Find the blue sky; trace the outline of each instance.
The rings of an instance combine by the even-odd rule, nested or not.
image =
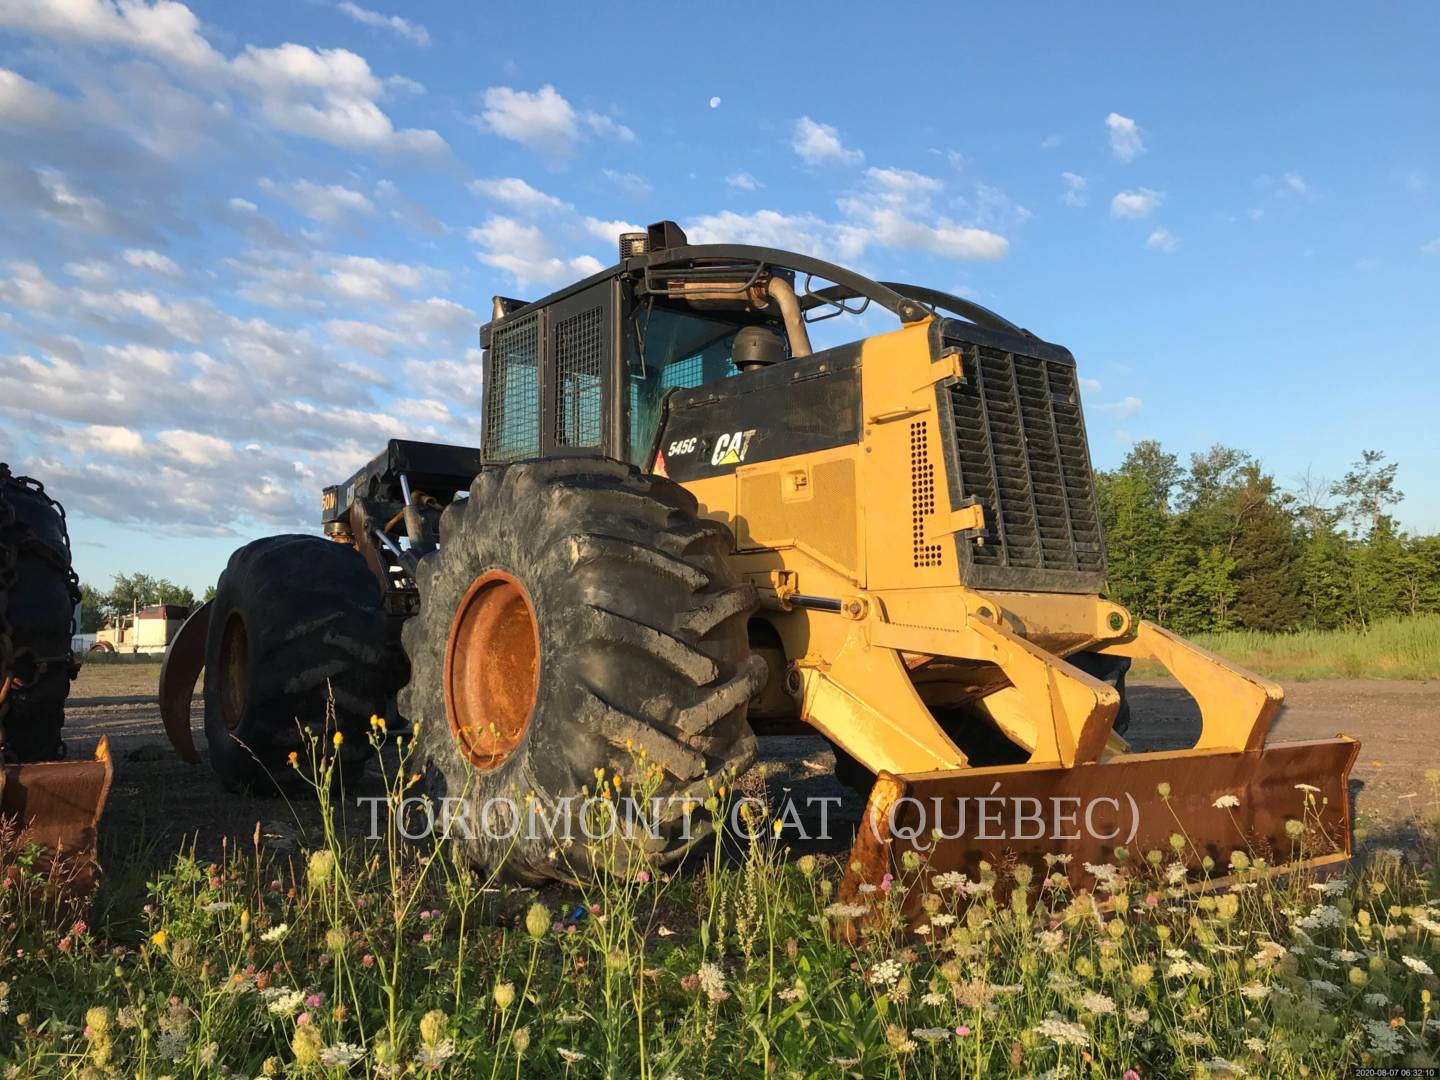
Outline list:
[[[1368,447],[1400,462],[1401,523],[1420,532],[1440,529],[1437,417],[1440,322],[1440,6],[1213,5],[1194,15],[1151,5],[935,5],[929,8],[644,6],[619,19],[579,6],[350,2],[220,4],[99,0],[0,0],[0,458],[41,477],[69,504],[81,576],[102,586],[115,571],[143,570],[203,588],[236,545],[259,534],[315,529],[319,495],[396,435],[474,443],[480,387],[475,332],[494,293],[531,297],[612,262],[616,230],[670,216],[696,239],[767,243],[817,252],[871,273],[963,292],[1077,354],[1097,466],[1116,465],[1133,439],[1155,438],[1182,455],[1222,442],[1254,451],[1287,486],[1307,470],[1333,480]]]

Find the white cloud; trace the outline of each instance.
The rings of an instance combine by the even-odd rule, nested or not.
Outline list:
[[[646,232],[645,227],[623,220],[603,220],[590,217],[586,217],[584,223],[586,230],[597,238],[609,244],[613,250],[618,250],[618,238],[621,233],[632,232]]]
[[[939,180],[919,173],[904,169],[872,167],[866,170],[866,178],[869,186],[888,201],[897,204],[909,203],[917,199],[926,199],[943,189],[943,184]]]
[[[1067,171],[1060,174],[1066,190],[1061,194],[1061,201],[1072,207],[1084,207],[1088,200],[1088,181],[1086,177]]]
[[[602,170],[602,174],[623,193],[633,199],[643,199],[649,197],[652,192],[651,185],[642,177],[632,172],[625,172],[607,168]]]
[[[15,72],[0,67],[0,124],[19,127],[48,127],[54,125],[63,115],[65,106],[62,100],[50,91],[26,79]]]
[[[1111,202],[1111,215],[1117,218],[1143,218],[1149,216],[1164,200],[1164,194],[1147,188],[1142,188],[1137,191],[1123,191],[1115,195]]]
[[[719,96],[713,96],[709,99],[708,104],[711,109],[716,109],[720,107],[722,100]]]
[[[564,259],[553,254],[550,244],[537,226],[495,214],[480,227],[472,228],[467,234],[470,240],[482,249],[475,255],[481,262],[509,273],[520,287],[557,284],[599,272],[605,266],[591,256],[585,255]]]
[[[1293,171],[1283,174],[1282,181],[1284,187],[1290,192],[1303,197],[1309,194],[1309,186],[1301,175]]]
[[[255,101],[262,115],[277,129],[349,148],[434,156],[446,153],[446,142],[434,130],[397,129],[378,103],[386,96],[387,86],[415,85],[404,79],[382,81],[373,74],[364,58],[345,49],[314,49],[290,42],[273,48],[248,47],[229,60],[207,41],[192,10],[176,0],[81,0],[8,0],[0,6],[0,27],[80,45],[127,48],[152,58],[215,91],[232,89]]]
[[[123,254],[123,259],[129,266],[173,279],[181,278],[183,274],[179,266],[170,258],[156,251],[144,249],[126,249]]]
[[[414,339],[407,335],[373,323],[354,320],[335,319],[326,323],[326,328],[333,340],[346,347],[380,358],[393,357],[415,344]]]
[[[604,114],[577,110],[551,85],[545,84],[536,92],[517,90],[507,86],[489,87],[483,95],[483,109],[476,122],[482,129],[553,157],[563,157],[569,154],[579,142],[593,134],[628,142],[635,140],[634,132]]]
[[[105,454],[125,456],[133,456],[142,452],[144,441],[139,433],[124,426],[95,424],[76,431],[76,437],[87,447]]]
[[[687,235],[693,244],[729,243],[768,246],[808,253],[823,254],[830,250],[829,244],[833,231],[833,225],[811,214],[787,215],[776,211],[763,209],[749,214],[725,211],[688,220],[684,225]]]
[[[192,464],[213,466],[231,459],[235,453],[232,444],[221,438],[193,431],[175,429],[160,431],[156,436],[157,442],[171,451],[182,460]]]
[[[1085,377],[1079,378],[1079,386],[1082,392],[1088,394],[1098,392],[1101,388],[1101,382],[1093,378]]]
[[[468,186],[473,193],[504,204],[523,212],[532,212],[570,209],[570,204],[537,189],[520,177],[477,179],[470,182]]]
[[[337,184],[321,185],[304,179],[288,184],[282,184],[263,177],[258,185],[268,193],[288,203],[310,218],[327,225],[336,225],[356,215],[372,215],[375,211],[374,205],[364,194]]]
[[[806,162],[813,165],[831,164],[854,165],[863,161],[864,155],[862,151],[845,147],[836,128],[830,125],[817,122],[806,115],[795,122],[791,143],[793,151]]]
[[[360,7],[349,0],[342,0],[337,6],[338,10],[352,19],[364,25],[389,31],[404,39],[422,47],[431,44],[430,35],[425,27],[398,16],[388,16],[376,11]]]
[[[1123,421],[1132,418],[1140,412],[1143,406],[1143,402],[1139,397],[1128,395],[1119,401],[1099,404],[1094,408],[1098,411],[1112,415],[1117,421]]]
[[[1105,123],[1109,133],[1109,142],[1113,155],[1121,161],[1129,162],[1146,152],[1141,131],[1133,119],[1112,112],[1107,115]]]
[[[1064,141],[1063,135],[1055,134],[1051,134],[1044,137],[1039,144],[1039,148],[1043,150],[1049,150],[1059,147]]]
[[[1145,244],[1148,249],[1157,250],[1167,253],[1171,253],[1175,251],[1178,245],[1178,240],[1167,228],[1157,227],[1149,235]]]
[[[743,171],[726,177],[726,182],[729,186],[746,191],[754,191],[765,186],[748,172]]]

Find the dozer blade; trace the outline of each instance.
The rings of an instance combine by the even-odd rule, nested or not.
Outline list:
[[[182,759],[194,765],[201,760],[193,742],[191,723],[191,702],[196,684],[203,665],[213,601],[206,601],[188,617],[167,647],[159,682],[159,697],[162,722],[171,744]]]
[[[28,868],[45,877],[47,895],[52,901],[82,900],[92,891],[98,874],[97,827],[112,782],[113,768],[107,738],[101,737],[93,760],[45,762],[3,766],[0,775],[0,871],[5,871],[34,845],[42,849],[42,856]]]
[[[1022,861],[1036,870],[1036,880],[1059,868],[1076,889],[1093,887],[1094,878],[1085,865],[1117,864],[1116,846],[1125,847],[1129,863],[1148,873],[1145,856],[1156,849],[1163,854],[1159,874],[1176,862],[1184,863],[1190,885],[1202,887],[1222,881],[1235,851],[1281,871],[1337,866],[1349,859],[1351,848],[1348,779],[1361,744],[1345,737],[1236,752],[1193,750],[1122,755],[1101,763],[1064,767],[1015,765],[896,776],[882,772],[872,790],[840,891],[842,900],[864,902],[861,884],[881,885],[886,873],[898,880],[919,875],[919,886],[908,889],[902,912],[912,923],[922,913],[921,899],[932,876],[954,870],[977,882],[987,861],[1004,891],[1009,869]],[[1072,857],[1047,869],[1044,855]]]

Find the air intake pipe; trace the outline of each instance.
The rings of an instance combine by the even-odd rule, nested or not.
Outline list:
[[[790,282],[779,276],[773,274],[767,283],[766,290],[769,298],[774,301],[780,312],[790,344],[790,352],[793,359],[811,355],[813,351],[808,335],[808,331],[794,290]]]

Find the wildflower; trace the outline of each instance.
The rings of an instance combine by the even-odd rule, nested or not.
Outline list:
[[[326,1047],[319,1052],[319,1060],[322,1065],[328,1068],[342,1068],[350,1066],[364,1056],[364,1049],[354,1044],[346,1042],[341,1042],[330,1046]]]
[[[266,994],[268,1001],[268,1011],[277,1015],[293,1015],[302,1008],[305,1002],[305,995],[300,991],[280,989],[278,994]],[[279,988],[267,988],[273,990]]]
[[[1097,1015],[1104,1015],[1113,1014],[1116,1010],[1115,1001],[1104,994],[1094,991],[1087,991],[1082,994],[1080,1001],[1081,1007],[1084,1011]]]
[[[535,940],[539,940],[544,937],[550,927],[550,914],[544,904],[537,901],[531,905],[526,914],[525,925],[527,933]]]
[[[935,991],[930,991],[921,996],[920,1000],[921,1004],[933,1007],[937,1007],[945,1004],[946,1000],[945,995]]]
[[[893,1051],[900,1054],[913,1052],[917,1048],[917,1044],[909,1036],[904,1028],[897,1025],[891,1024],[886,1027],[885,1035],[887,1043]]]
[[[512,1044],[516,1052],[517,1056],[523,1056],[529,1047],[531,1039],[529,1025],[519,1027],[512,1033]]]
[[[277,943],[287,935],[289,928],[287,923],[279,923],[263,932],[261,936],[262,941],[269,943]]]
[[[971,1029],[966,1025],[958,1025],[954,1030],[956,1036],[963,1038],[968,1037],[971,1033]]]
[[[1214,801],[1213,806],[1218,809],[1232,809],[1239,806],[1239,801],[1238,797],[1232,794],[1227,794],[1221,796]]]
[[[344,738],[343,733],[337,730],[332,737],[332,743],[335,749],[339,749],[343,746]]]
[[[854,1068],[862,1060],[858,1057],[835,1057],[833,1056],[828,1059],[830,1064],[842,1069],[847,1069]]]
[[[108,1007],[102,1005],[90,1008],[85,1014],[85,1025],[87,1030],[95,1035],[104,1035],[109,1031],[111,1023],[111,1013]]]
[[[883,985],[887,987],[893,987],[900,977],[902,970],[899,961],[893,958],[889,958],[881,961],[872,967],[866,979],[873,985]]]
[[[953,890],[961,890],[967,879],[965,874],[955,871],[950,871],[936,875],[933,879],[933,883],[938,889]]]
[[[805,877],[810,877],[815,873],[818,864],[814,855],[807,854],[800,857],[795,864],[798,871]]]
[[[1294,785],[1295,790],[1310,794],[1318,794],[1321,789],[1313,785],[1305,783],[1299,783]]]
[[[1135,1069],[1127,1069],[1122,1076],[1122,1080],[1141,1080],[1140,1074]]]
[[[1148,1022],[1150,1015],[1148,1009],[1144,1007],[1127,1007],[1124,1014],[1127,1021],[1133,1025],[1142,1025]]]
[[[1207,1042],[1206,1036],[1201,1033],[1189,1030],[1181,1030],[1176,1032],[1177,1038],[1182,1042],[1189,1046],[1196,1047],[1203,1045]]]
[[[386,721],[380,715],[376,714],[371,716],[369,723],[372,729],[381,734],[385,733],[387,729]]]
[[[515,988],[512,982],[502,982],[496,984],[493,990],[493,999],[497,1007],[503,1012],[507,1010],[514,1001],[515,997]]]
[[[833,918],[858,918],[866,915],[869,909],[865,905],[841,903],[836,902],[825,908],[825,914]]]
[[[956,916],[950,913],[938,912],[931,916],[930,920],[931,924],[942,929],[953,925],[956,921]]]
[[[313,1066],[319,1062],[321,1052],[324,1047],[323,1035],[313,1026],[307,1025],[297,1027],[291,1041],[291,1047],[296,1063],[303,1067]]]
[[[297,751],[291,751],[288,755],[288,762],[292,768],[299,769],[299,759]]]
[[[699,987],[712,1004],[717,1004],[729,998],[730,994],[725,988],[725,979],[723,971],[713,963],[704,963],[696,974]]]
[[[577,1062],[587,1060],[588,1056],[582,1052],[575,1050],[562,1047],[557,1047],[556,1052],[566,1064],[573,1064]]]
[[[445,1062],[454,1055],[455,1049],[453,1041],[449,1039],[445,1039],[432,1046],[423,1046],[416,1052],[416,1060],[426,1071],[437,1071],[442,1068]]]
[[[1401,957],[1402,963],[1413,972],[1422,975],[1433,975],[1434,971],[1425,961],[1418,958],[1406,955]]]
[[[336,954],[341,954],[348,944],[349,940],[345,932],[337,927],[330,927],[325,934],[325,942],[327,949]]]
[[[235,905],[229,901],[215,901],[202,906],[202,910],[209,914],[218,914],[230,909]]]
[[[786,989],[779,992],[778,996],[784,1001],[788,1002],[801,1001],[805,1000],[806,992],[803,983],[798,983]]]
[[[1401,1053],[1404,1049],[1404,1042],[1399,1032],[1383,1021],[1367,1019],[1360,1022],[1368,1037],[1368,1048],[1372,1054],[1388,1057]]]
[[[1304,823],[1296,819],[1287,819],[1284,826],[1285,831],[1288,836],[1293,839],[1298,839],[1304,832]]]
[[[1087,1046],[1089,1042],[1089,1034],[1083,1026],[1064,1020],[1052,1012],[1048,1017],[1037,1025],[1034,1030],[1036,1035],[1049,1039],[1060,1047],[1072,1046],[1081,1047]]]
[[[330,878],[335,868],[336,862],[334,853],[329,848],[323,848],[313,852],[309,857],[307,867],[307,880],[312,888],[317,888],[325,884]]]
[[[1130,972],[1130,982],[1137,987],[1143,987],[1149,984],[1154,976],[1154,970],[1149,964],[1141,963],[1134,966]]]
[[[945,1027],[931,1027],[927,1028],[916,1028],[911,1030],[911,1035],[926,1042],[937,1043],[949,1038],[952,1033],[950,1029]]]
[[[1270,995],[1272,991],[1272,987],[1255,982],[1251,982],[1244,985],[1240,988],[1240,993],[1247,998],[1253,1000],[1261,1000]]]
[[[150,941],[159,948],[164,949],[168,938],[168,932],[162,928],[151,935]]]

